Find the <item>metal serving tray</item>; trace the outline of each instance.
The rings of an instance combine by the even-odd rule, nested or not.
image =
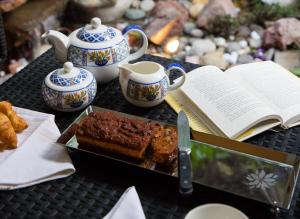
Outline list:
[[[192,145],[191,156],[193,175],[193,183],[202,185],[269,204],[274,207],[289,209],[290,205],[298,177],[300,161],[299,157],[295,155],[273,150],[259,146],[253,145],[194,131],[192,131]],[[65,145],[70,148],[87,152],[118,161],[127,163],[169,175],[173,177],[177,177],[177,165],[172,171],[156,168],[155,164],[147,160],[140,162],[128,159],[128,158],[93,150],[89,147],[83,147],[78,144],[75,135],[69,139]],[[91,112],[98,111],[112,111],[101,107],[90,106],[68,127],[70,128],[74,123],[78,123]],[[136,118],[148,121],[151,121],[148,119],[114,111],[123,116],[130,118]],[[162,125],[173,126],[161,122]],[[68,130],[67,128],[63,134]]]

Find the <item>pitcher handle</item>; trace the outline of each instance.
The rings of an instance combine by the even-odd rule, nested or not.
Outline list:
[[[141,27],[137,25],[128,25],[123,29],[122,33],[124,36],[124,37],[129,34],[128,33],[132,31],[136,31],[140,33],[142,36],[143,40],[143,44],[141,48],[140,48],[135,52],[129,55],[128,60],[129,61],[131,61],[139,58],[144,55],[148,47],[148,39],[145,33]]]
[[[170,71],[175,69],[180,71],[182,75],[182,76],[179,81],[175,82],[171,85],[170,84],[169,91],[178,89],[180,87],[183,85],[186,79],[186,73],[182,65],[175,63],[173,63],[169,65],[166,68],[166,73],[168,76],[169,78],[170,72]]]

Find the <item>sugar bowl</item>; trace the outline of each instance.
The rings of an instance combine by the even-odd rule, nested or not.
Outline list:
[[[68,112],[75,111],[82,109],[89,105],[93,100],[96,94],[97,90],[97,85],[96,80],[92,73],[82,68],[75,68],[71,62],[64,62],[63,68],[55,70],[47,75],[43,83],[42,88],[42,94],[45,101],[48,106],[56,110]]]

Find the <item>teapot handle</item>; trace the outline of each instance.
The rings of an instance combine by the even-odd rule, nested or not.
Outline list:
[[[169,91],[178,89],[180,87],[183,85],[186,79],[186,73],[182,65],[175,63],[173,63],[169,65],[166,68],[166,73],[168,76],[169,78],[170,71],[175,69],[180,71],[182,75],[182,76],[179,80],[179,81],[174,82],[171,86],[170,84]]]
[[[123,29],[122,33],[124,36],[124,37],[129,34],[128,33],[132,31],[136,31],[140,33],[142,36],[143,40],[143,44],[141,48],[140,48],[135,52],[129,55],[128,60],[129,61],[131,61],[139,58],[144,55],[148,47],[148,39],[145,33],[141,27],[137,25],[128,25]]]

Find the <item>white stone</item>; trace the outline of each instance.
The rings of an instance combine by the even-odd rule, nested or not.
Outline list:
[[[195,22],[185,22],[183,28],[184,28],[184,32],[188,34],[190,34],[191,31],[196,28],[196,26]]]
[[[233,41],[234,39],[235,41],[235,36],[234,35],[230,35],[229,38],[229,40]]]
[[[199,64],[200,63],[199,58],[199,56],[186,56],[185,58],[185,62],[189,62],[195,64]]]
[[[126,10],[125,17],[131,20],[136,20],[144,18],[146,14],[145,13],[143,10],[130,8]]]
[[[252,31],[250,35],[252,39],[258,40],[262,38],[260,36],[256,31]]]
[[[208,53],[201,57],[200,60],[200,64],[205,65],[213,65],[219,67],[221,69],[226,69],[228,67],[228,63],[224,58],[224,48],[220,47],[222,48],[220,48],[214,52]]]
[[[214,52],[216,49],[216,45],[209,39],[197,39],[192,42],[192,54],[200,56],[204,54],[205,53]]]
[[[250,47],[247,46],[247,47],[239,50],[238,53],[240,55],[246,54],[250,53],[251,49],[250,51]]]
[[[1,77],[5,76],[5,72],[4,71],[0,71],[0,77]]]
[[[152,0],[143,0],[140,5],[141,9],[146,12],[147,12],[151,11],[154,7],[155,6],[155,2]]]
[[[238,59],[238,55],[239,56],[237,52],[234,52],[230,53],[225,53],[223,57],[224,57],[225,61],[226,61],[231,64],[236,64]]]
[[[243,40],[239,41],[239,44],[241,48],[246,48],[248,46],[248,42],[246,40]]]
[[[214,42],[215,42],[217,46],[222,47],[226,47],[227,45],[225,38],[221,37],[216,37],[215,39],[214,37]]]
[[[131,5],[132,8],[140,8],[141,2],[140,0],[133,0],[132,4]]]
[[[206,4],[197,3],[195,4],[194,4],[190,7],[189,12],[190,16],[194,18],[197,18],[199,16],[205,5]]]
[[[255,39],[251,38],[249,41],[250,46],[253,48],[258,48],[262,46],[262,40],[260,39]]]
[[[195,37],[201,38],[203,35],[203,31],[199,29],[194,29],[190,31],[190,35],[191,35]]]

